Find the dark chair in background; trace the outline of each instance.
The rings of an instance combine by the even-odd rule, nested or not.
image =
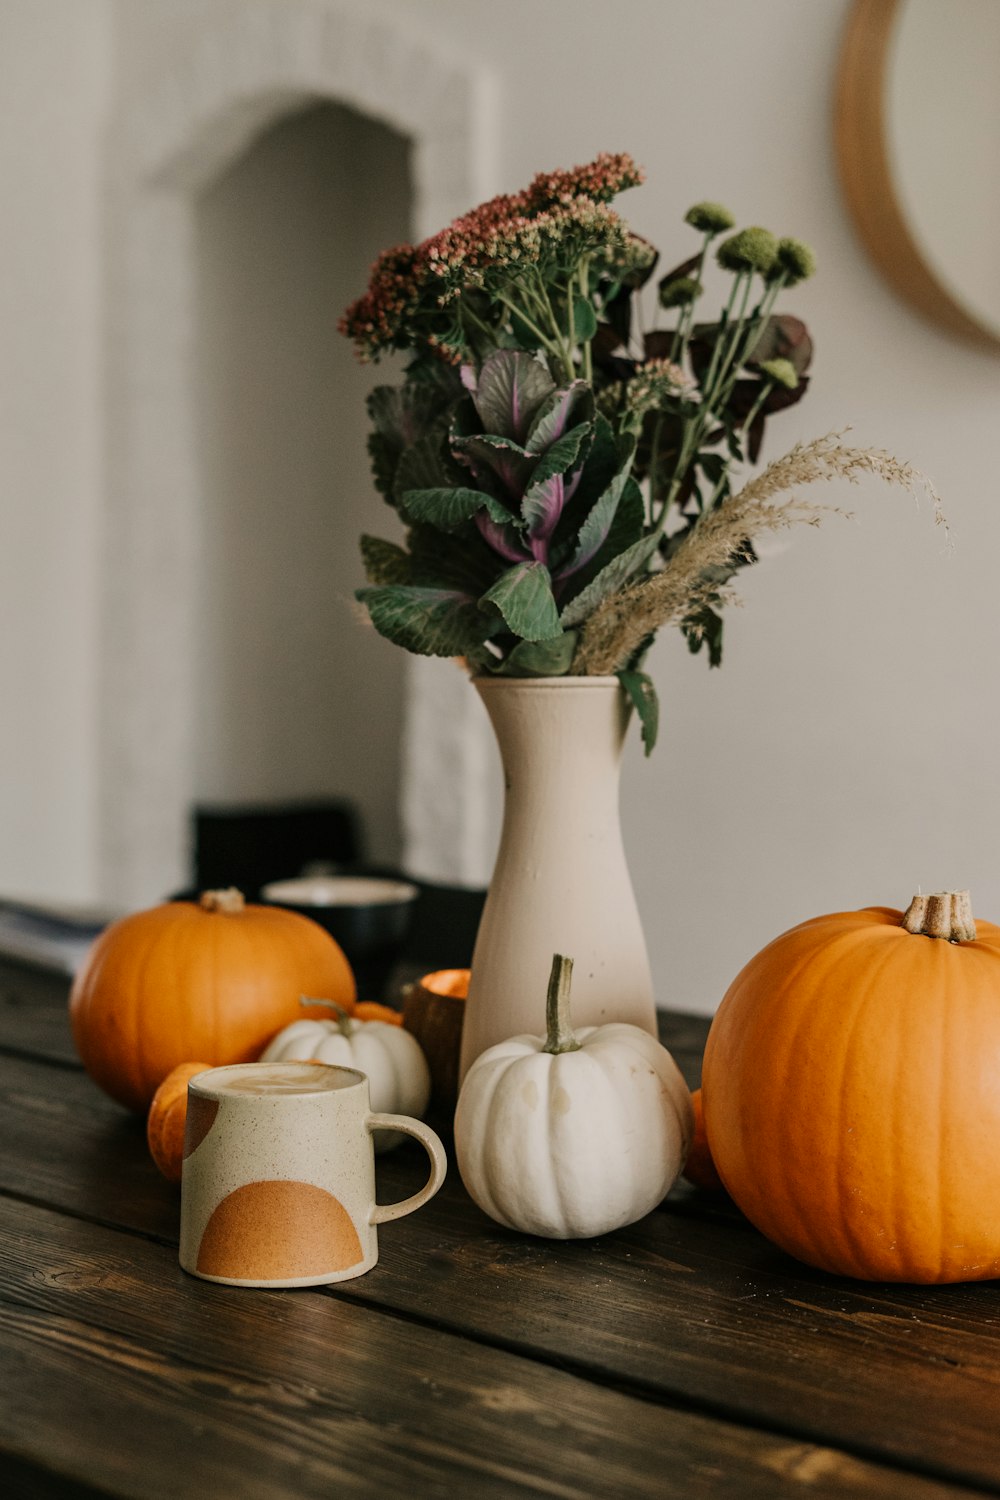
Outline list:
[[[311,866],[357,866],[364,857],[360,822],[356,809],[349,801],[337,799],[222,806],[196,806],[193,813],[194,855],[193,885],[200,890],[237,886],[250,901],[256,901],[264,883],[298,875]]]
[[[415,974],[442,968],[469,967],[486,891],[421,881],[401,869],[365,864],[363,831],[356,808],[344,798],[265,804],[196,806],[193,813],[193,891],[237,886],[249,901],[257,901],[264,884],[322,870],[405,879],[418,887],[419,893],[398,963]]]

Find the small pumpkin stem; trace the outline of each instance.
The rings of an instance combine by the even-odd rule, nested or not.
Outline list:
[[[351,1019],[346,1009],[338,1003],[327,999],[313,998],[302,995],[299,999],[300,1006],[307,1007],[319,1006],[326,1007],[334,1011],[341,1033],[346,1036],[351,1036],[353,1032],[350,1022]]]
[[[242,911],[245,906],[245,899],[243,893],[235,887],[225,889],[204,891],[201,895],[199,903],[202,909],[212,912],[219,912],[230,914]]]
[[[555,1055],[581,1049],[572,1029],[570,1006],[570,994],[573,965],[572,958],[556,954],[553,958],[547,992],[546,1013],[546,1043],[543,1051]]]
[[[976,941],[976,931],[969,890],[915,896],[903,916],[902,925],[907,932],[946,940],[958,943]]]

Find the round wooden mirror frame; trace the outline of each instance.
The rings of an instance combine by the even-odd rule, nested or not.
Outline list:
[[[855,0],[847,21],[838,66],[835,97],[835,149],[842,188],[863,244],[892,287],[922,314],[950,332],[982,348],[1000,353],[1000,337],[957,301],[925,259],[902,211],[890,167],[886,127],[886,79],[893,29],[905,0]]]

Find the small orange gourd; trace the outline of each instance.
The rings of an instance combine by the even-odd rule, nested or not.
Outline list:
[[[200,1062],[188,1062],[180,1065],[172,1070],[158,1087],[151,1103],[147,1119],[147,1142],[152,1159],[160,1172],[170,1182],[176,1184],[181,1182],[187,1107],[187,1087],[191,1078],[207,1069],[208,1065]]]
[[[702,1092],[700,1088],[691,1093],[691,1102],[694,1124],[694,1131],[682,1174],[685,1179],[693,1185],[707,1191],[721,1191],[723,1186],[710,1151],[705,1125]]]
[[[730,986],[710,1029],[703,1069],[703,1102],[712,1155],[724,1185],[746,1216],[777,1245],[804,1261],[833,1273],[871,1280],[944,1283],[1000,1276],[1000,927],[973,920],[967,891],[915,898],[905,914],[885,907],[838,913],[809,920],[778,937],[750,961]]]
[[[106,1093],[131,1109],[146,1112],[157,1087],[174,1067],[195,1057],[211,1066],[254,1060],[280,1028],[303,1016],[299,1001],[303,994],[324,995],[352,1011],[356,993],[353,975],[345,956],[330,934],[310,919],[277,906],[247,905],[238,891],[206,892],[199,902],[173,901],[125,917],[109,926],[95,941],[71,988],[70,1017],[75,1045],[87,1072]]]
[[[401,1012],[391,1007],[378,1002],[370,1001],[358,1001],[350,1013],[357,1019],[363,1021],[381,1021],[392,1025],[403,1026],[403,1016]]]

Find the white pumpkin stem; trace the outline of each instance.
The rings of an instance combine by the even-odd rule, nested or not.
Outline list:
[[[304,1007],[321,1006],[329,1008],[335,1012],[340,1031],[343,1035],[348,1036],[353,1034],[350,1015],[344,1007],[338,1003],[327,999],[313,998],[302,995],[299,999],[299,1004]]]
[[[903,916],[902,925],[907,932],[946,940],[958,943],[976,941],[976,931],[969,890],[915,896]]]
[[[572,958],[556,954],[553,958],[547,992],[546,1013],[546,1043],[543,1050],[549,1054],[561,1054],[581,1049],[572,1029],[570,1005],[570,994],[573,965]]]
[[[235,887],[206,891],[201,894],[199,903],[202,909],[211,912],[219,912],[230,914],[242,911],[245,906],[245,899],[243,893]]]

